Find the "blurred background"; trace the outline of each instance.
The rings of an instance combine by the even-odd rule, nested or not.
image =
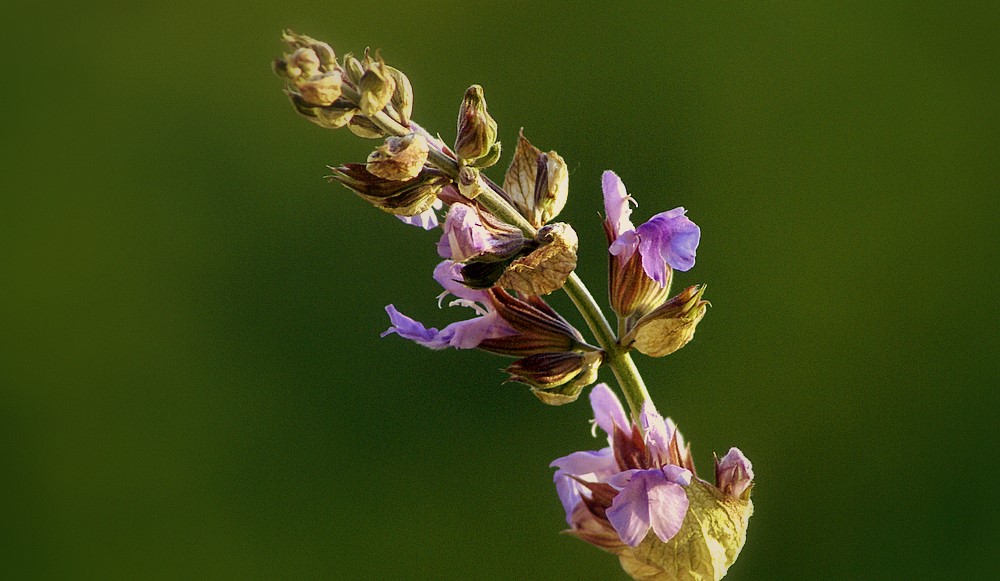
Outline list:
[[[696,268],[677,277],[677,286],[706,282],[712,306],[693,343],[666,359],[637,361],[659,407],[680,423],[704,477],[711,478],[712,454],[738,445],[752,460],[757,474],[748,544],[727,579],[980,579],[1000,577],[996,446],[1000,435],[998,296],[998,16],[995,4],[964,2],[921,8],[909,2],[664,3],[658,8],[606,3],[389,2],[238,2],[62,5],[14,3],[2,42],[8,64],[2,120],[2,349],[0,353],[0,484],[5,507],[0,542],[6,578],[623,579],[615,558],[568,536],[547,463],[570,452],[603,445],[589,435],[589,404],[547,408],[516,384],[500,385],[506,360],[478,352],[432,352],[395,337],[380,339],[386,303],[437,327],[467,314],[435,307],[436,234],[408,228],[324,179],[327,165],[362,160],[377,143],[318,128],[293,114],[270,67],[285,27],[329,41],[340,54],[372,46],[409,75],[416,92],[415,119],[451,141],[460,97],[469,84],[482,84],[508,153],[491,175],[501,179],[520,126],[538,147],[557,150],[570,164],[571,201],[562,215],[581,235],[580,273],[603,304],[606,299],[599,177],[605,168],[617,171],[639,202],[635,221],[682,204],[704,231]],[[564,295],[551,301],[584,329]]]

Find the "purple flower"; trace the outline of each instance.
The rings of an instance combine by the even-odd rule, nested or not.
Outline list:
[[[606,223],[609,228],[609,237],[613,238],[608,251],[626,262],[637,249],[641,256],[643,269],[647,275],[664,288],[668,279],[667,265],[679,271],[688,271],[694,266],[696,250],[700,239],[700,228],[685,216],[686,210],[681,207],[657,214],[638,227],[634,227],[629,219],[631,212],[628,203],[634,201],[628,194],[622,181],[611,170],[603,173],[602,185],[606,216]]]
[[[475,348],[484,341],[517,333],[504,321],[493,307],[487,291],[470,289],[459,282],[461,279],[460,264],[450,261],[444,261],[435,268],[434,277],[445,290],[441,298],[450,293],[458,297],[448,305],[469,307],[474,310],[478,316],[472,319],[453,323],[440,330],[426,327],[417,321],[402,314],[391,304],[386,307],[392,326],[382,333],[382,337],[394,333],[432,349],[442,349],[448,347],[463,349]]]
[[[463,262],[489,255],[500,257],[510,255],[520,249],[525,242],[523,234],[514,227],[504,224],[470,205],[456,202],[452,204],[447,214],[443,228],[443,233],[438,243],[437,250],[441,257],[459,262]]]
[[[633,547],[639,544],[651,529],[662,542],[669,541],[681,528],[688,506],[688,499],[683,487],[691,483],[690,456],[680,452],[683,445],[678,445],[680,435],[672,421],[663,418],[649,402],[645,402],[640,420],[642,427],[630,424],[621,403],[606,384],[599,384],[592,391],[590,397],[597,425],[608,434],[609,447],[596,451],[577,452],[553,461],[551,465],[557,468],[554,478],[558,494],[565,510],[567,521],[574,530],[591,530],[602,527],[613,531],[620,542]]]

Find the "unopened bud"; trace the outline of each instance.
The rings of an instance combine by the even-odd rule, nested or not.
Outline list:
[[[316,58],[316,62],[328,71],[334,70],[337,66],[335,54],[332,48],[326,43],[305,35],[299,35],[290,30],[283,31],[282,39],[292,48],[297,49],[309,49]],[[316,73],[306,73],[309,76]]]
[[[706,286],[702,285],[689,287],[637,321],[633,329],[620,340],[625,349],[635,348],[648,356],[659,357],[672,353],[687,344],[693,337],[697,325],[706,313],[708,302],[701,299]]]
[[[388,73],[387,67],[379,54],[369,63],[358,84],[360,95],[359,107],[366,116],[373,116],[384,109],[390,101],[395,89],[396,83],[394,78]]]
[[[397,69],[386,64],[385,69],[389,76],[394,80],[395,88],[390,101],[393,108],[397,113],[399,117],[398,121],[405,127],[409,127],[413,109],[413,90],[410,82],[406,75]]]
[[[338,100],[332,105],[328,107],[315,108],[315,116],[310,119],[314,122],[322,127],[332,129],[336,129],[347,125],[358,110],[346,101]]]
[[[364,66],[353,54],[349,53],[343,57],[343,68],[346,73],[348,78],[353,85],[358,85],[365,71]]]
[[[349,130],[357,136],[362,138],[379,139],[385,137],[383,131],[368,118],[362,115],[353,115],[348,125]]]
[[[341,93],[342,83],[342,74],[339,70],[327,73],[313,76],[307,79],[296,81],[295,85],[299,93],[303,98],[307,102],[317,106],[328,106],[333,104],[339,97]]]
[[[586,353],[572,352],[538,354],[519,359],[504,370],[511,375],[510,380],[525,383],[532,387],[532,393],[547,405],[562,405],[576,400],[584,387],[594,382],[603,359],[603,351],[591,351]]]
[[[427,159],[429,148],[426,139],[421,135],[413,133],[403,136],[389,136],[381,146],[368,156],[367,168],[370,173],[388,180],[405,180],[410,179],[418,175]]]
[[[554,151],[544,153],[525,139],[522,129],[511,164],[505,176],[503,189],[508,195],[511,202],[530,223],[537,228],[555,218],[564,207],[568,196],[568,171],[565,161]]]
[[[346,164],[336,168],[331,168],[333,172],[328,178],[352,190],[378,208],[386,212],[401,216],[414,216],[431,208],[435,201],[437,194],[450,180],[447,176],[435,170],[425,168],[418,176],[406,181],[388,180],[370,173],[364,164]]]
[[[751,463],[738,448],[733,447],[722,459],[715,458],[716,485],[722,492],[728,496],[745,500],[749,498],[751,488],[754,475]]]
[[[482,87],[478,85],[473,85],[466,92],[462,102],[458,118],[458,130],[455,145],[455,152],[461,160],[472,161],[488,154],[496,141],[497,135],[497,124],[487,111],[487,107]]]
[[[555,223],[546,226],[539,230],[536,236],[538,247],[530,253],[513,261],[497,281],[498,286],[512,289],[525,294],[534,295],[542,295],[550,293],[562,287],[568,277],[576,267],[577,261],[578,238],[571,226],[565,223]]]

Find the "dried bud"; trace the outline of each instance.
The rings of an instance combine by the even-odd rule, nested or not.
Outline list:
[[[689,287],[636,322],[635,327],[621,339],[621,345],[627,349],[634,348],[649,356],[660,357],[672,353],[687,344],[693,337],[697,325],[703,317],[707,309],[708,302],[701,299],[706,286],[695,286]]]
[[[311,120],[322,127],[332,129],[336,129],[347,125],[358,111],[353,105],[341,99],[335,102],[329,107],[315,108],[315,115]]]
[[[458,130],[455,145],[455,152],[461,160],[472,161],[485,156],[489,153],[497,138],[497,124],[487,111],[487,107],[482,87],[478,85],[473,85],[468,89],[462,102],[458,118]]]
[[[395,90],[396,84],[395,79],[389,74],[388,69],[380,54],[376,54],[376,58],[369,63],[358,84],[360,95],[359,107],[366,116],[372,116],[381,111],[390,101]]]
[[[297,34],[290,30],[285,30],[282,35],[283,40],[288,43],[290,47],[298,50],[303,49],[307,49],[312,52],[317,64],[327,71],[331,71],[337,68],[336,58],[333,50],[327,43],[319,41],[308,36]],[[307,73],[308,77],[316,73]]]
[[[352,54],[348,53],[343,58],[343,67],[351,83],[358,85],[365,71],[365,69],[361,62]]]
[[[508,366],[505,371],[511,375],[510,380],[525,383],[532,387],[532,391],[540,400],[549,405],[562,405],[576,400],[584,387],[594,382],[603,359],[603,351],[590,351],[585,353],[574,352],[548,353],[533,355],[520,359]]]
[[[330,106],[340,97],[342,84],[342,74],[339,70],[327,73],[313,76],[306,79],[295,81],[295,85],[299,93],[306,102],[316,106]]]
[[[689,508],[680,531],[667,542],[663,542],[654,535],[648,535],[642,543],[635,547],[623,546],[605,549],[617,554],[624,570],[635,579],[644,581],[671,580],[721,580],[736,560],[745,542],[749,518],[753,513],[753,505],[749,499],[740,499],[725,495],[718,488],[698,479],[693,479],[685,489],[689,502]]]
[[[497,285],[531,295],[542,295],[550,293],[562,287],[566,279],[576,267],[577,259],[578,238],[572,227],[564,223],[554,223],[541,228],[536,235],[536,242],[540,245],[529,254],[513,261],[497,281]]]
[[[738,448],[733,447],[721,460],[715,457],[716,486],[725,494],[730,497],[745,500],[749,499],[754,474],[751,463]]]
[[[401,216],[414,216],[431,208],[440,189],[451,180],[447,176],[437,171],[426,168],[417,177],[404,181],[388,180],[369,173],[364,164],[347,164],[336,168],[331,168],[333,172],[328,178],[347,187],[383,211]]]
[[[390,102],[393,108],[397,113],[399,118],[397,120],[404,126],[409,127],[413,108],[413,90],[409,80],[405,74],[393,67],[386,65],[385,69],[389,75],[395,82],[395,89],[392,95]]]
[[[285,57],[285,71],[290,79],[308,78],[320,74],[320,62],[316,53],[311,48],[299,48],[293,53]]]
[[[559,214],[565,205],[568,195],[568,170],[565,162],[555,151],[544,153],[535,147],[524,137],[522,128],[514,156],[505,176],[503,188],[509,196],[509,200],[534,227],[539,228]]]
[[[427,159],[429,148],[426,139],[421,135],[414,133],[399,137],[388,137],[380,147],[370,154],[367,160],[367,170],[374,175],[390,180],[408,180],[418,175]]]
[[[352,133],[361,138],[378,139],[385,137],[383,131],[368,118],[362,115],[354,115],[350,120],[348,127]]]

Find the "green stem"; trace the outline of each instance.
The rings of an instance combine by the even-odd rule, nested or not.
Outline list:
[[[639,373],[629,354],[618,345],[615,333],[594,298],[578,275],[574,271],[568,277],[563,287],[583,317],[602,348],[606,352],[605,364],[610,366],[622,390],[634,419],[638,420],[643,402],[649,398],[649,394]],[[524,217],[493,189],[497,186],[484,177],[480,177],[482,191],[476,199],[484,208],[500,219],[522,230],[525,234],[533,237],[536,231]],[[428,161],[456,180],[459,170],[458,162],[433,145],[429,150]],[[379,112],[370,119],[385,132],[395,135],[404,135],[410,133],[411,129],[404,127],[383,112]]]

